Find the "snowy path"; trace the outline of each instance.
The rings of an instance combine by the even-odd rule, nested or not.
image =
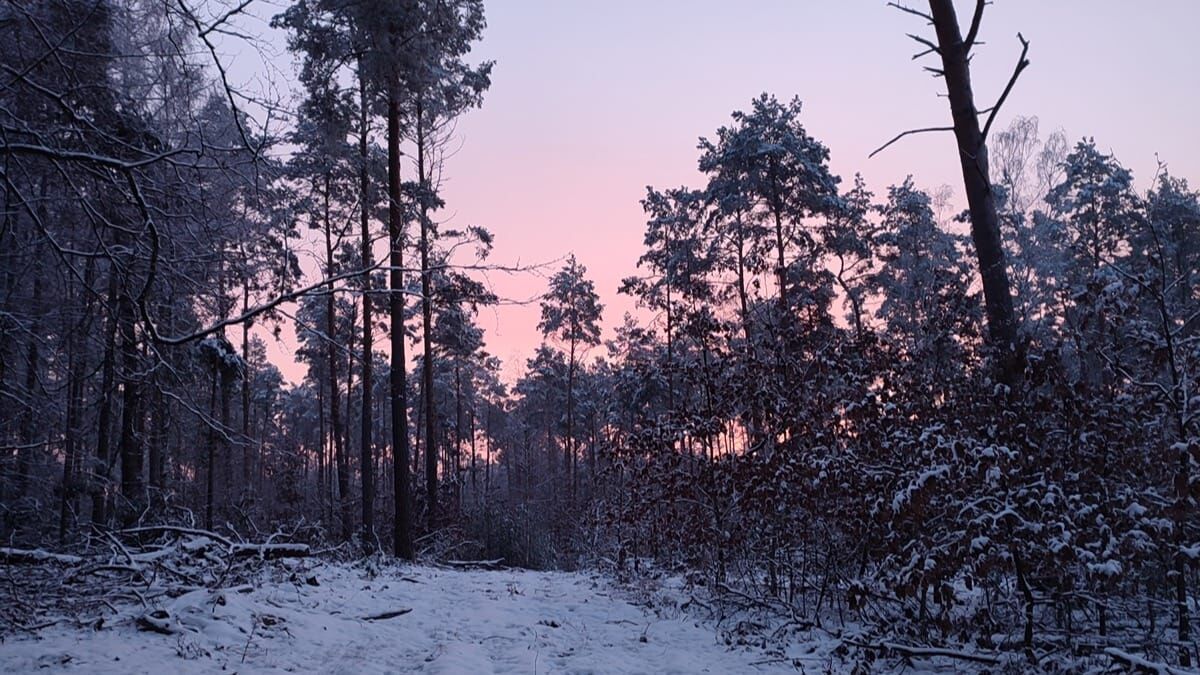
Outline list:
[[[41,631],[41,639],[21,639],[0,645],[0,672],[172,673],[233,672],[247,673],[306,672],[358,674],[408,672],[470,674],[505,673],[748,673],[797,672],[789,663],[771,662],[760,652],[732,649],[718,643],[716,630],[675,609],[656,613],[625,601],[626,593],[596,576],[520,571],[456,571],[414,566],[368,578],[361,570],[325,565],[303,573],[296,583],[271,584],[243,593],[225,592],[220,599],[203,590],[162,602],[185,630],[172,636],[137,631],[129,620],[93,633],[59,626]],[[382,620],[364,620],[366,616],[408,608],[412,612]],[[301,580],[314,573],[320,585],[312,587]]]

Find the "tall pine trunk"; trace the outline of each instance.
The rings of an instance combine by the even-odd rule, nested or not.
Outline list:
[[[149,472],[149,481],[151,488],[158,494],[158,502],[161,506],[162,493],[166,486],[166,473],[168,437],[168,431],[171,427],[171,405],[163,391],[165,384],[162,376],[155,374],[152,382],[154,389],[152,407],[153,413],[152,434],[148,450]],[[174,314],[172,304],[168,302],[165,310],[164,325],[172,326]]]
[[[223,362],[219,368],[220,380],[220,401],[221,409],[219,422],[220,426],[220,458],[223,465],[223,478],[225,482],[222,488],[223,503],[227,514],[231,501],[230,497],[232,490],[232,476],[231,467],[233,450],[230,435],[232,431],[231,422],[231,400],[233,383],[236,377],[236,371]],[[230,343],[223,339],[223,343],[231,348]]]
[[[375,484],[372,435],[373,427],[372,391],[373,383],[373,335],[371,297],[371,269],[373,262],[369,220],[371,204],[370,196],[368,140],[368,104],[365,74],[360,56],[358,68],[360,106],[359,155],[361,262],[364,272],[362,283],[362,358],[360,436],[362,491],[362,537],[365,554],[369,554],[374,551],[375,533],[374,516]]]
[[[317,494],[320,517],[324,520],[328,515],[326,505],[331,493],[326,475],[327,470],[328,442],[326,415],[326,407],[324,402],[325,390],[324,386],[317,386],[318,436],[317,475]]]
[[[208,411],[208,440],[206,447],[205,528],[212,531],[214,522],[215,480],[215,463],[217,436],[213,423],[216,413],[216,404],[218,392],[220,372],[218,364],[214,362],[213,366]]]
[[[422,104],[418,101],[416,112],[418,165],[420,193],[420,250],[423,328],[422,333],[423,354],[422,385],[424,407],[426,488],[427,492],[427,522],[430,530],[434,530],[438,519],[438,445],[435,438],[435,423],[434,410],[432,344],[431,336],[432,324],[431,271],[429,265],[430,238],[427,197],[428,186],[427,181],[424,122]]]
[[[394,554],[398,557],[410,560],[414,557],[412,534],[411,487],[406,396],[406,366],[404,341],[403,254],[403,213],[401,205],[400,96],[398,77],[393,76],[389,84],[387,122],[388,170],[388,215],[390,256],[389,287],[390,338],[391,358],[390,389],[392,426],[391,435],[393,456],[394,486]]]
[[[135,317],[132,299],[127,290],[121,294],[118,310],[118,317],[121,346],[122,412],[119,448],[121,464],[121,520],[126,524],[133,524],[140,515],[144,503],[142,474],[143,460],[140,388],[139,384],[140,356],[135,330]]]
[[[573,503],[576,497],[575,469],[574,416],[574,385],[576,366],[576,339],[570,339],[567,390],[566,435],[564,446],[564,470],[570,483],[570,496]]]
[[[338,506],[341,519],[341,531],[344,538],[350,538],[353,532],[349,493],[349,472],[344,439],[340,405],[341,393],[338,388],[338,358],[336,338],[336,320],[333,283],[331,281],[326,292],[326,334],[325,339],[329,381],[329,401],[331,432],[338,494]],[[335,276],[330,205],[331,177],[326,173],[324,196],[324,237],[326,253],[326,275],[330,278]]]
[[[116,266],[110,260],[107,295],[105,304],[108,315],[104,354],[102,359],[100,397],[97,424],[96,453],[92,473],[92,522],[99,526],[105,526],[108,520],[107,501],[111,447],[112,399],[115,377],[116,339],[118,323],[116,313],[120,283]]]
[[[89,259],[84,278],[84,289],[80,290],[79,296],[70,298],[79,301],[79,315],[71,329],[71,336],[68,341],[68,376],[65,438],[58,534],[60,544],[64,543],[72,524],[72,517],[75,510],[78,485],[77,475],[82,431],[81,421],[85,381],[87,372],[87,347],[85,339],[91,324],[91,295],[87,290],[94,283],[95,271],[95,259]],[[73,292],[75,285],[71,282],[70,287]]]
[[[362,483],[362,551],[369,555],[374,551],[374,467],[374,451],[371,440],[371,433],[374,427],[374,418],[371,404],[374,382],[374,368],[371,356],[372,347],[371,302],[371,265],[375,263],[371,250],[371,184],[367,139],[367,82],[360,57],[359,64],[359,222],[362,240],[362,269],[367,270],[362,276],[362,405],[360,436]]]
[[[241,392],[241,410],[242,418],[240,443],[242,447],[242,462],[241,487],[243,496],[248,497],[250,492],[253,457],[251,441],[250,396],[251,376],[249,354],[249,332],[251,321],[245,321],[242,325],[242,358],[243,372]],[[242,310],[245,314],[249,309],[249,281],[244,281]]]
[[[455,369],[455,389],[454,393],[455,409],[454,443],[450,467],[454,501],[453,507],[456,514],[461,513],[462,499],[461,460],[463,415],[462,400],[461,365],[456,358]]]
[[[27,496],[32,468],[32,459],[35,448],[38,428],[39,411],[35,410],[38,398],[33,395],[39,382],[38,373],[40,366],[40,343],[43,283],[40,265],[34,269],[33,290],[29,312],[32,317],[29,329],[29,339],[26,354],[24,391],[26,397],[21,419],[20,446],[17,453],[17,498],[21,499]]]

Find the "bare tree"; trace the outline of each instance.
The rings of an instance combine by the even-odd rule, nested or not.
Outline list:
[[[926,48],[913,59],[936,53],[941,59],[941,67],[927,67],[935,76],[944,78],[954,125],[909,130],[901,133],[873,152],[873,156],[907,135],[938,131],[953,131],[956,137],[970,214],[971,232],[983,286],[990,342],[998,360],[998,373],[1002,381],[1010,383],[1019,379],[1025,365],[1018,334],[1019,328],[1014,308],[996,201],[989,172],[986,139],[997,114],[1021,73],[1029,64],[1027,57],[1029,42],[1018,33],[1022,51],[1010,80],[995,104],[983,110],[976,107],[971,80],[970,64],[971,50],[976,46],[986,0],[977,0],[967,36],[963,37],[952,0],[929,0],[930,12],[926,13],[895,3],[889,5],[927,20],[935,28],[936,42],[913,34],[909,36]],[[989,116],[981,127],[979,117],[985,113]]]

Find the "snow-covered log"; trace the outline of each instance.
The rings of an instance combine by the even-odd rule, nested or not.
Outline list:
[[[152,525],[121,530],[120,534],[127,535],[159,534],[168,533],[180,535],[186,535],[214,540],[231,549],[235,545],[230,539],[211,531],[194,528],[165,525]]]
[[[30,550],[4,547],[0,547],[0,561],[9,564],[34,564],[51,562],[66,565],[75,565],[83,562],[83,558],[74,555],[54,553],[39,549]]]
[[[1148,660],[1115,647],[1104,648],[1104,653],[1116,662],[1130,669],[1135,672],[1156,675],[1195,675],[1196,671],[1172,666]]]
[[[868,643],[853,641],[846,641],[850,644],[862,648],[898,654],[911,658],[936,658],[941,657],[992,665],[1000,663],[1001,658],[995,655],[982,653],[961,651],[943,648],[910,646],[890,642]]]
[[[307,544],[293,543],[270,543],[260,544],[235,542],[217,533],[201,529],[162,525],[156,525],[122,530],[121,535],[169,534],[192,537],[183,547],[191,552],[199,552],[215,543],[219,544],[235,557],[260,557],[266,559],[273,559],[291,557],[306,557],[312,552]]]
[[[448,566],[463,569],[497,569],[503,566],[504,558],[489,560],[447,560],[442,563]]]
[[[235,557],[245,557],[256,556],[268,559],[299,557],[307,557],[310,553],[310,548],[307,544],[291,543],[282,543],[280,544],[233,544],[231,551]]]

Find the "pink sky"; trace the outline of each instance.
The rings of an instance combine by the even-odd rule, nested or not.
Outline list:
[[[482,109],[470,112],[457,127],[462,147],[446,166],[446,217],[453,225],[483,224],[496,234],[495,263],[555,261],[572,252],[586,265],[605,303],[609,330],[633,304],[615,292],[621,278],[634,273],[645,221],[638,202],[646,187],[703,186],[696,167],[696,144],[763,91],[804,100],[806,129],[831,149],[833,170],[848,181],[857,170],[878,195],[910,173],[923,188],[949,184],[962,194],[951,134],[913,136],[868,161],[868,152],[903,129],[948,123],[949,113],[941,84],[909,58],[919,49],[904,33],[929,34],[931,28],[877,0],[728,2],[719,0],[492,0],[486,3],[489,25],[476,56],[498,62]],[[1175,174],[1200,184],[1200,133],[1195,126],[1200,100],[1200,47],[1196,45],[1200,6],[1196,0],[1000,0],[988,7],[972,74],[979,106],[989,106],[1006,82],[1019,52],[1018,30],[1030,41],[1031,67],[1025,71],[996,124],[1001,129],[1016,115],[1038,115],[1043,133],[1062,127],[1072,142],[1086,134],[1117,155],[1145,188],[1159,154]],[[506,377],[516,376],[539,341],[535,304],[487,310],[481,318],[491,351],[504,359]],[[530,298],[545,288],[543,277],[493,275],[494,289],[508,299]],[[973,2],[959,2],[960,19],[968,20]],[[275,346],[272,354],[286,357],[287,347]]]

